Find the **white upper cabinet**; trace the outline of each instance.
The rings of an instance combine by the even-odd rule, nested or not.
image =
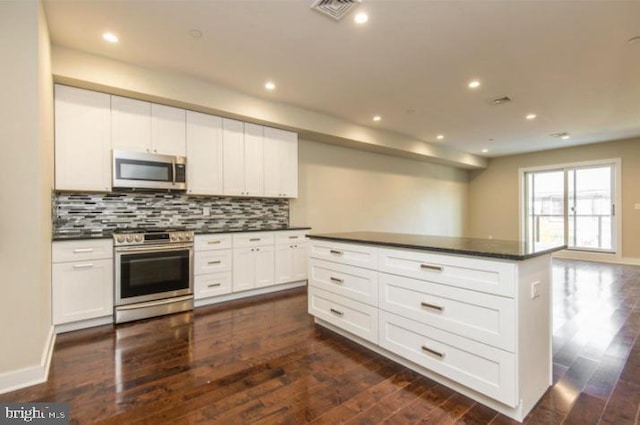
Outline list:
[[[248,123],[244,123],[245,151],[245,184],[246,194],[250,196],[260,196],[264,195],[264,145],[263,126]]]
[[[151,152],[151,103],[142,101],[118,96],[111,96],[111,112],[112,148],[115,150],[123,150],[141,152]]]
[[[296,133],[283,130],[266,127],[264,129],[264,195],[270,197],[296,198],[298,193],[298,141]]]
[[[262,196],[264,192],[263,151],[263,126],[251,124],[229,119],[222,119],[223,124],[224,184],[224,194],[234,196]]]
[[[111,190],[110,181],[111,172],[110,143],[110,95],[102,93],[60,85],[55,85],[55,190],[72,190],[107,191]]]
[[[223,195],[223,151],[222,118],[197,112],[186,111],[186,144],[187,166],[187,193],[202,195]]]
[[[182,156],[186,156],[186,111],[183,109],[157,104],[151,104],[151,110],[152,148],[154,153]]]
[[[186,156],[186,135],[185,110],[118,96],[111,96],[111,113],[112,145],[113,149],[141,152],[148,152],[161,154]]]

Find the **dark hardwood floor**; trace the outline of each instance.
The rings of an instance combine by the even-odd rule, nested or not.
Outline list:
[[[193,312],[116,326],[106,326],[57,336],[49,382],[0,396],[0,402],[21,401],[69,402],[73,423],[135,424],[248,423],[298,424],[310,422],[316,424],[421,424],[508,424],[517,423],[492,410],[313,324],[306,310],[306,290],[300,289],[247,301],[238,301],[222,306],[200,308]],[[554,261],[554,384],[524,422],[528,424],[637,424],[640,401],[640,267],[634,267],[570,261]]]

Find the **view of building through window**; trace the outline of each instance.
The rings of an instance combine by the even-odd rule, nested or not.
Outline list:
[[[605,165],[592,167],[570,168],[530,172],[525,173],[525,186],[526,240],[532,246],[566,242],[569,248],[612,252],[614,248],[614,228],[613,177],[614,165]]]

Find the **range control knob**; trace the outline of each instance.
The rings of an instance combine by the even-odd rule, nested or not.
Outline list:
[[[144,237],[140,234],[136,234],[138,235],[135,235],[135,241],[138,242],[142,242],[143,238]]]
[[[170,240],[173,241],[177,241],[177,239],[178,239],[176,234],[175,233],[171,233],[170,236]]]
[[[186,239],[186,235],[184,233],[180,233],[179,235],[179,239],[182,241],[184,241]]]
[[[186,233],[186,239],[187,241],[191,241],[193,237],[194,236],[190,233]]]
[[[126,241],[129,243],[131,243],[133,240],[133,236],[131,235],[127,235],[126,237]]]
[[[125,239],[126,238],[122,235],[118,235],[117,237],[116,235],[116,241],[119,243],[123,243]]]

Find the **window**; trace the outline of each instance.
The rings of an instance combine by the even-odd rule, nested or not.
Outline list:
[[[616,179],[617,161],[524,171],[524,237],[528,245],[532,247],[566,242],[569,249],[612,253],[616,253],[616,222],[615,217]]]

